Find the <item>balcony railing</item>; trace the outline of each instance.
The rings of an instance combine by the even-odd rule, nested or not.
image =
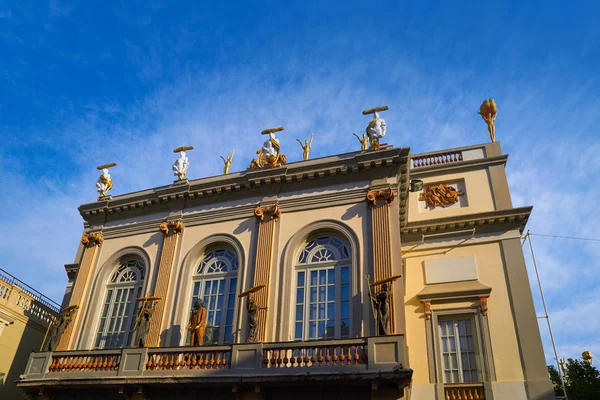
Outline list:
[[[417,155],[411,157],[412,162],[411,167],[413,169],[436,165],[455,163],[463,160],[462,150],[455,150],[453,151],[447,151]]]
[[[37,381],[78,378],[106,380],[111,377],[146,376],[151,377],[172,376],[170,377],[205,375],[212,379],[222,374],[230,376],[237,373],[262,375],[267,374],[292,375],[296,372],[304,374],[307,368],[322,372],[345,371],[355,372],[374,370],[378,371],[395,368],[404,363],[404,335],[391,335],[365,338],[334,340],[320,340],[301,342],[255,343],[225,345],[219,346],[159,348],[130,348],[103,350],[48,352],[32,353],[21,382]]]
[[[186,348],[175,351],[171,350],[153,349],[148,349],[148,360],[144,369],[151,371],[172,370],[170,371],[181,370],[210,370],[229,369],[231,365],[231,346],[218,346],[220,347],[202,348]]]
[[[345,366],[362,365],[367,364],[367,343],[363,340],[341,340],[337,341],[308,343],[290,343],[283,346],[280,344],[272,344],[263,346],[263,366],[266,368],[296,368],[330,366],[336,366],[341,367]]]
[[[444,390],[445,400],[485,400],[485,395],[483,383],[458,383],[456,384],[445,384]]]

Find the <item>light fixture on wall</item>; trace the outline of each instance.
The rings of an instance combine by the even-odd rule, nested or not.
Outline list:
[[[410,191],[413,192],[417,192],[422,190],[423,188],[423,181],[421,180],[415,179],[410,181]]]

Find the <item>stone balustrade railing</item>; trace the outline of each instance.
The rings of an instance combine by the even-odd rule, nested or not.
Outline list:
[[[94,372],[117,371],[119,368],[121,357],[120,351],[105,352],[98,354],[89,354],[89,352],[81,353],[82,352],[75,353],[69,352],[65,354],[55,353],[52,357],[52,361],[48,369],[49,373],[80,372]]]
[[[433,153],[429,153],[421,155],[416,155],[411,157],[412,162],[411,167],[413,169],[435,165],[447,164],[456,162],[463,161],[463,156],[461,150],[454,151],[448,151]]]
[[[286,368],[309,367],[332,366],[340,366],[363,365],[367,363],[367,342],[359,338],[359,340],[343,340],[333,341],[326,343],[319,341],[312,343],[290,343],[283,346],[279,344],[263,346],[263,366],[266,368]]]
[[[204,369],[208,370],[229,369],[231,362],[231,346],[220,346],[208,348],[188,348],[176,351],[157,349],[148,349],[148,360],[146,364],[146,370],[156,371],[167,370],[187,370]]]
[[[171,376],[187,376],[204,375],[214,377],[223,374],[264,374],[268,368],[270,374],[291,374],[300,373],[308,368],[321,371],[334,371],[340,369],[356,371],[391,369],[404,363],[404,335],[399,335],[384,336],[350,339],[267,343],[253,343],[198,347],[147,348],[126,348],[120,349],[31,353],[22,381],[63,378],[109,379],[113,377],[146,376],[150,377]]]
[[[483,383],[463,383],[459,384],[445,384],[444,391],[444,400],[485,400],[485,394],[484,387]]]

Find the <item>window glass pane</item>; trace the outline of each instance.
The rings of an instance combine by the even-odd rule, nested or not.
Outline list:
[[[331,269],[327,271],[327,283],[330,284],[334,284],[335,282],[335,270],[333,269]]]
[[[303,323],[301,322],[296,322],[295,327],[295,339],[300,340],[303,338],[303,331],[302,333],[303,327]]]
[[[348,337],[349,335],[349,319],[342,319],[341,322],[341,337]]]
[[[303,319],[303,305],[297,305],[296,308],[296,321],[302,321]]]
[[[311,271],[311,286],[313,286],[317,285],[317,283],[318,271]]]
[[[349,298],[349,284],[342,284],[341,287],[341,300],[348,300]]]
[[[316,320],[317,318],[317,305],[315,304],[311,304],[309,310],[310,310],[309,315],[309,319],[312,320]]]
[[[333,302],[327,304],[327,318],[335,320],[335,310],[334,312],[335,307],[335,303]]]
[[[331,285],[327,287],[327,300],[330,301],[335,301],[335,286],[333,285]]]
[[[348,316],[349,316],[349,303],[347,302],[342,302],[341,305],[341,315],[345,317]]]
[[[335,336],[335,321],[333,320],[328,320],[326,323],[326,328],[325,337],[328,338],[334,338]]]
[[[327,271],[326,270],[322,270],[320,271],[319,272],[319,284],[322,285],[326,284],[327,283],[326,280]]]
[[[303,303],[304,301],[304,289],[302,288],[298,288],[296,294],[296,302],[299,303]]]
[[[316,326],[316,322],[309,322],[309,338],[315,338],[317,337]]]
[[[300,287],[304,287],[304,283],[305,277],[304,279],[305,273],[304,271],[300,271],[302,272],[298,272],[297,279],[297,286]]]
[[[344,267],[342,268],[341,269],[341,283],[345,283],[349,282],[349,269],[348,267]]]

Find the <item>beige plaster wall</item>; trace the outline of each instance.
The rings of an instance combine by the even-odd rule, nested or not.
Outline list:
[[[406,263],[406,294],[405,298],[407,331],[406,338],[409,347],[410,367],[414,369],[413,381],[417,384],[424,384],[429,383],[429,368],[427,354],[425,319],[422,306],[416,296],[425,287],[424,270],[424,260],[444,257],[475,256],[479,279],[481,283],[492,288],[488,303],[488,317],[492,350],[497,381],[524,381],[515,330],[504,272],[504,267],[498,242],[456,247],[446,254],[442,254],[447,248],[434,249],[423,251],[412,251],[405,255]],[[472,301],[452,304],[436,305],[441,309],[475,306]]]
[[[419,196],[421,192],[413,192],[409,193],[409,204],[408,221],[411,222],[477,213],[491,211],[495,209],[491,186],[487,170],[486,168],[470,171],[462,171],[457,173],[415,178],[423,181],[425,186],[430,184],[445,183],[452,183],[458,181],[464,180],[467,206],[463,207],[458,207],[444,208],[438,207],[433,210],[419,210]]]

